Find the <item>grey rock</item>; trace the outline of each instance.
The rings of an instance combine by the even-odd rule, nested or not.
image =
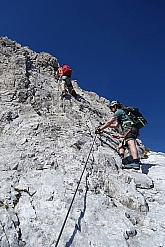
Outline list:
[[[137,140],[137,145],[142,162],[141,170],[138,172],[121,169],[121,161],[117,152],[118,140],[114,140],[111,135],[115,130],[107,130],[94,140],[94,133],[100,122],[104,122],[112,116],[108,106],[109,101],[93,92],[88,92],[80,88],[76,80],[72,81],[75,89],[79,96],[79,101],[70,96],[62,101],[60,97],[59,86],[54,76],[58,66],[58,60],[46,52],[37,53],[5,37],[0,37],[0,43],[0,167],[0,246],[5,247],[9,246],[14,247],[50,247],[55,245],[83,170],[86,165],[82,178],[58,246],[91,247],[111,246],[116,247],[156,247],[165,246],[165,223],[164,219],[165,207],[165,167],[165,154],[149,152],[148,159],[143,159],[145,148],[141,140]]]

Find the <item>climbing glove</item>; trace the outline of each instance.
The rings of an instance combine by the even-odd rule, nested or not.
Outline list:
[[[95,131],[95,134],[100,134],[102,131],[99,126]]]

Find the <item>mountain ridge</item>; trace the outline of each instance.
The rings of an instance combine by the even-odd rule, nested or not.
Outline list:
[[[80,88],[75,80],[71,80],[79,96],[79,101],[70,96],[65,99],[61,100],[59,86],[54,76],[58,65],[57,59],[45,52],[37,53],[5,37],[0,37],[0,105],[1,109],[0,118],[0,157],[1,179],[0,197],[1,205],[0,227],[1,235],[0,243],[2,247],[10,246],[14,247],[18,246],[39,247],[55,246],[62,225],[93,142],[95,129],[100,122],[104,122],[110,118],[111,114],[108,106],[109,101],[93,92],[88,92]],[[92,149],[87,166],[67,222],[58,246],[86,246],[99,247],[120,246],[126,247],[165,246],[165,223],[162,216],[165,211],[163,203],[165,199],[163,195],[164,189],[164,174],[165,154],[150,151],[147,159],[143,159],[145,147],[138,138],[137,145],[143,163],[140,172],[122,170],[120,157],[117,152],[118,141],[111,137],[115,130],[107,130],[100,136],[98,135]]]

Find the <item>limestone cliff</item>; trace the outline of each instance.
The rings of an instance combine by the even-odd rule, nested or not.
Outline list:
[[[114,130],[107,130],[93,142],[95,136],[94,131],[100,122],[104,122],[110,118],[111,114],[108,107],[109,101],[92,92],[88,92],[80,88],[75,80],[73,80],[74,87],[79,96],[77,100],[69,95],[62,101],[60,97],[59,85],[54,77],[58,64],[58,60],[46,52],[37,53],[5,37],[0,37],[0,172],[0,246],[5,247],[51,247],[55,245],[88,156],[91,149],[88,163],[58,245],[60,247],[68,246],[79,247],[165,247],[165,195],[165,154],[150,152],[147,159],[143,159],[144,147],[139,139],[136,143],[143,163],[140,172],[121,170],[121,161],[117,152],[118,141],[112,138],[111,134]]]

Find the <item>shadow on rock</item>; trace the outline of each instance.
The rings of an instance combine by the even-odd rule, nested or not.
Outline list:
[[[68,247],[72,245],[70,244],[72,244],[78,230],[79,231],[81,232],[81,221],[83,218],[85,214],[86,208],[87,193],[88,191],[88,182],[89,172],[86,176],[86,189],[84,197],[84,203],[83,208],[84,206],[83,211],[81,211],[80,215],[74,229],[73,233],[70,238],[68,242],[66,243],[65,247]]]
[[[69,94],[67,94],[63,97],[67,100],[71,100],[71,95]]]
[[[157,165],[158,164],[141,164],[141,167],[142,173],[147,175],[149,171],[150,168]]]
[[[86,103],[84,102],[86,102],[85,98],[78,94],[77,93],[76,97],[73,97],[78,101]]]

